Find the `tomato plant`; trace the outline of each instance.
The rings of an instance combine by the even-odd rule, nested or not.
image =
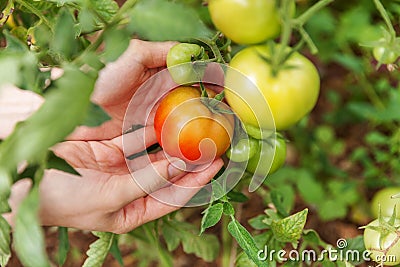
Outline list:
[[[313,109],[316,103],[319,94],[320,84],[320,80],[318,72],[315,66],[305,57],[296,51],[285,61],[284,66],[281,66],[278,72],[274,73],[271,64],[265,59],[271,56],[270,48],[266,45],[260,45],[245,48],[233,57],[230,66],[247,76],[251,81],[255,83],[271,110],[277,130],[286,129],[297,122]],[[247,103],[239,97],[240,93],[236,94],[230,90],[230,84],[237,84],[243,81],[238,81],[235,75],[229,76],[228,72],[226,83],[226,98],[228,103],[244,123],[268,129],[269,125],[259,125],[253,110],[253,108],[259,105],[263,105],[264,101],[259,99],[259,92],[249,91],[249,94]],[[265,117],[269,114],[263,114]]]
[[[169,50],[166,61],[170,73],[174,81],[179,84],[184,84],[193,83],[201,80],[204,70],[204,64],[201,64],[201,62],[194,62],[196,61],[208,59],[208,56],[203,47],[196,44],[184,43],[179,43],[174,46]],[[185,63],[193,63],[191,64],[183,64]]]
[[[391,217],[394,211],[395,205],[396,207],[396,218],[400,219],[400,198],[392,198],[392,195],[393,196],[400,193],[400,187],[389,187],[382,189],[376,193],[375,194],[372,199],[371,204],[371,211],[376,219],[379,215],[379,209],[380,211],[381,216],[386,217]]]
[[[378,263],[382,263],[386,266],[392,266],[400,264],[400,240],[398,237],[400,234],[400,232],[396,231],[394,226],[393,230],[387,229],[383,226],[383,228],[379,219],[374,219],[366,228],[364,232],[364,242],[366,249],[370,251],[370,255],[371,259]]]
[[[157,138],[159,143],[167,154],[171,156],[179,157],[193,164],[201,164],[210,162],[216,157],[221,156],[228,148],[233,135],[234,123],[233,115],[218,113],[216,110],[222,106],[221,102],[215,107],[216,100],[208,103],[208,98],[201,97],[201,90],[196,87],[181,86],[168,93],[161,101],[155,113],[154,126]],[[213,91],[207,90],[209,98],[216,95]]]
[[[279,33],[280,29],[280,20],[275,0],[209,0],[208,6],[212,20],[215,26],[229,38],[236,43],[245,44],[252,44],[259,43],[268,39],[276,37]]]
[[[272,138],[269,140],[259,140],[260,144],[259,143],[258,149],[255,153],[253,157],[250,158],[247,165],[246,170],[254,174],[265,176],[268,174],[271,174],[275,172],[284,165],[286,157],[286,141],[282,138],[278,137],[276,138]]]

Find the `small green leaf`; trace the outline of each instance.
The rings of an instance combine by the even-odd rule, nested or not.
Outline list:
[[[50,150],[48,158],[47,167],[49,169],[55,169],[59,170],[76,175],[80,175],[76,170],[67,163],[64,159],[60,158],[57,156],[51,151]]]
[[[95,127],[99,126],[105,122],[111,119],[111,117],[99,106],[98,105],[91,102],[89,108],[89,109],[84,120],[84,121],[83,125],[91,127]]]
[[[250,260],[247,254],[243,252],[239,253],[237,258],[236,259],[235,267],[259,267],[251,260]]]
[[[3,33],[6,38],[7,46],[6,48],[10,51],[18,51],[23,52],[28,51],[28,46],[20,40],[5,30]]]
[[[302,237],[305,243],[306,242],[308,243],[306,244],[311,244],[323,247],[326,247],[327,245],[320,237],[318,233],[315,230],[311,229],[307,229],[303,231],[303,235]]]
[[[266,223],[266,219],[269,217],[266,215],[262,214],[260,215],[259,215],[250,219],[249,222],[249,223],[253,228],[257,230],[262,230],[270,228],[268,227],[270,226]]]
[[[70,246],[68,234],[68,228],[64,227],[58,227],[58,251],[57,258],[59,267],[60,266],[64,265],[65,261],[66,261],[68,252],[69,252]]]
[[[124,265],[122,255],[120,249],[118,245],[118,241],[117,237],[115,238],[114,239],[110,249],[110,252],[117,261],[119,264],[119,265],[123,267]]]
[[[7,266],[7,264],[11,256],[10,244],[10,240],[11,228],[7,221],[1,216],[0,217],[0,266]]]
[[[165,241],[167,245],[168,250],[171,251],[175,250],[179,245],[181,240],[179,233],[176,229],[170,226],[168,222],[164,222],[161,227],[161,230]]]
[[[248,201],[249,199],[246,195],[240,192],[236,191],[229,191],[227,195],[230,201],[243,203]]]
[[[21,203],[17,212],[15,224],[15,230],[13,235],[15,248],[19,259],[24,266],[37,267],[49,267],[50,265],[45,248],[44,234],[38,217],[39,193],[38,185],[35,185],[25,199]]]
[[[90,7],[95,9],[97,13],[103,21],[110,22],[117,12],[119,8],[117,2],[113,0],[90,0],[91,5],[93,5]]]
[[[88,256],[83,265],[83,267],[101,267],[106,257],[107,256],[112,244],[115,237],[115,234],[107,232],[92,232],[93,234],[99,238],[93,243],[89,246],[89,250],[86,253]]]
[[[206,229],[211,227],[217,224],[220,220],[222,216],[223,212],[223,205],[222,203],[218,203],[208,207],[203,213],[204,213],[203,217],[202,217],[200,234],[202,234],[205,230]]]
[[[52,51],[56,52],[62,58],[68,59],[72,57],[72,55],[76,52],[77,48],[76,35],[74,26],[75,26],[74,18],[70,12],[67,8],[61,8],[59,12],[54,32],[54,36],[51,44],[50,42]]]
[[[181,232],[183,249],[185,253],[192,253],[201,258],[205,261],[208,262],[214,261],[217,257],[219,252],[219,241],[215,235],[204,234],[200,236],[187,232]]]
[[[261,261],[258,257],[258,253],[259,249],[256,245],[256,244],[253,238],[247,230],[233,217],[232,216],[232,220],[228,225],[228,230],[235,239],[239,245],[248,256],[256,265],[261,267],[264,266],[268,266],[268,263],[266,262]]]
[[[207,38],[212,37],[213,33],[205,26],[198,16],[195,10],[186,6],[176,3],[170,2],[166,0],[142,0],[136,4],[131,13],[131,20],[129,27],[132,31],[138,34],[142,38],[154,41],[163,41],[170,40],[181,41],[193,38]]]
[[[271,229],[274,234],[274,236],[278,241],[283,242],[289,242],[293,243],[298,241],[301,237],[303,229],[307,219],[308,209],[304,209],[304,210],[285,218],[280,220],[276,220],[272,221],[271,225]]]
[[[231,216],[235,214],[235,211],[233,205],[229,202],[224,202],[223,205],[223,211],[225,215]]]
[[[130,39],[130,35],[125,31],[122,29],[118,29],[120,30],[112,29],[114,30],[106,31],[104,35],[105,41],[105,46],[104,57],[106,62],[111,62],[117,60],[124,51],[128,48]]]

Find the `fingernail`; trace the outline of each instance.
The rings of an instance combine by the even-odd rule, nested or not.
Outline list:
[[[186,163],[183,161],[179,159],[178,159],[171,162],[168,167],[168,172],[169,178],[175,177],[176,176],[180,174],[186,170]]]

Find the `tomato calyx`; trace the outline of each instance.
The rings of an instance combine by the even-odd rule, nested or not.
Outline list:
[[[374,225],[371,223],[365,226],[359,228],[362,229],[369,229],[378,232],[380,235],[379,241],[380,247],[381,248],[379,251],[384,253],[386,254],[392,246],[388,246],[387,248],[383,249],[382,250],[384,240],[387,237],[391,234],[395,233],[397,236],[397,240],[394,241],[393,244],[398,243],[396,242],[400,240],[400,225],[398,225],[398,220],[396,217],[396,207],[395,205],[392,216],[388,219],[386,220],[384,216],[382,215],[380,210],[379,209],[378,225]]]
[[[203,82],[200,82],[201,95],[201,99],[200,100],[212,113],[217,114],[235,114],[232,110],[221,107],[220,103],[221,103],[224,98],[224,91],[222,91],[215,96],[214,98],[210,98],[204,86]]]

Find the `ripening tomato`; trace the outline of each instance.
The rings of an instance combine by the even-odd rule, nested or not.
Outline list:
[[[400,194],[400,187],[390,187],[379,190],[373,197],[371,203],[371,210],[376,219],[379,215],[379,209],[380,211],[382,216],[385,217],[391,217],[394,211],[395,205],[396,207],[396,212],[395,217],[400,220],[400,198],[392,198],[392,196],[394,196],[398,194]]]
[[[283,130],[293,125],[311,111],[315,105],[319,94],[320,86],[320,80],[318,72],[312,62],[298,52],[294,52],[285,62],[277,73],[273,73],[271,65],[264,59],[270,57],[269,47],[266,45],[259,45],[245,48],[234,56],[230,63],[231,67],[247,77],[247,81],[229,69],[227,73],[225,82],[226,86],[225,94],[227,102],[245,124],[249,124],[264,129],[269,129],[272,127],[266,122],[259,122],[257,118],[262,118],[269,117],[271,114],[257,114],[260,112],[254,112],[259,106],[264,106],[268,103],[277,130]],[[257,85],[258,89],[252,86],[252,82]]]
[[[234,118],[232,114],[223,113],[218,113],[218,108],[225,109],[229,108],[220,101],[215,107],[216,100],[210,102],[211,98],[215,96],[214,92],[207,89],[209,98],[201,97],[201,91],[198,87],[180,86],[167,94],[161,101],[155,113],[154,126],[157,138],[159,143],[165,152],[170,156],[178,157],[189,163],[198,165],[208,163],[212,161],[217,157],[221,156],[228,148],[234,132]]]
[[[234,42],[241,44],[255,44],[273,38],[277,37],[280,31],[280,19],[276,4],[276,0],[209,0],[208,3],[209,12],[212,20],[217,29],[218,29]]]

